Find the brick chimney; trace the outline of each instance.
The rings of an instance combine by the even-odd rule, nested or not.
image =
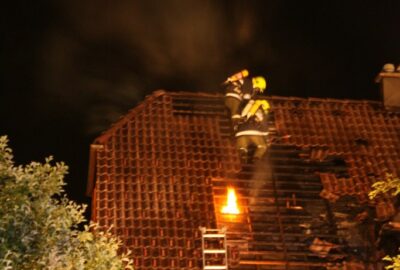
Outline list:
[[[390,63],[383,65],[382,70],[375,79],[376,83],[380,83],[381,95],[384,106],[388,109],[393,109],[400,110],[400,65],[398,65],[396,70],[394,65]]]

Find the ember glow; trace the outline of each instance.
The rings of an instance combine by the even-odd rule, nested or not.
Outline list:
[[[231,187],[228,187],[227,192],[227,200],[226,204],[221,210],[222,213],[227,214],[239,214],[240,212],[237,203],[237,197],[235,191],[235,189]]]

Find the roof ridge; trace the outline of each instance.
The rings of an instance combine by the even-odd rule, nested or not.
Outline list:
[[[328,98],[308,97],[303,98],[305,97],[287,96],[281,96],[274,95],[270,96],[262,96],[260,97],[267,98],[272,100],[276,100],[297,101],[322,101],[326,102],[345,103],[363,103],[380,104],[383,102],[375,100],[357,99],[348,99]]]
[[[113,132],[124,124],[130,118],[133,113],[141,110],[143,106],[162,96],[167,95],[174,97],[184,96],[188,97],[199,98],[203,97],[206,98],[222,98],[223,96],[220,91],[212,92],[206,92],[174,91],[168,91],[163,89],[159,89],[150,94],[145,97],[145,99],[136,106],[128,111],[128,113],[122,116],[115,122],[111,126],[111,127],[104,132],[93,141],[98,144],[98,143],[102,144],[111,136]],[[266,96],[262,95],[257,98],[262,99],[266,99],[274,101],[288,101],[311,102],[322,102],[337,103],[346,104],[350,103],[365,104],[380,104],[383,102],[371,100],[340,99],[331,98],[327,98],[307,97],[307,98],[291,96],[276,96],[278,95]]]

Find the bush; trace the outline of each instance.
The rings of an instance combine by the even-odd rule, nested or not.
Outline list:
[[[133,269],[132,262],[129,258],[129,253],[118,254],[121,242],[114,237],[109,231],[102,231],[94,224],[87,226],[82,230],[78,230],[78,225],[85,222],[84,213],[86,206],[77,204],[66,198],[63,188],[65,184],[64,177],[68,169],[63,162],[52,165],[52,157],[47,158],[44,163],[33,162],[25,166],[15,166],[11,149],[7,147],[8,140],[4,136],[0,138],[0,269],[18,269],[22,270],[43,269],[72,269],[76,270],[85,269],[115,270],[120,269]]]

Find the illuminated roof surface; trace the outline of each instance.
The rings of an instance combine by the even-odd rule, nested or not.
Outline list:
[[[380,102],[307,98],[265,97],[271,105],[271,144],[264,160],[257,164],[241,164],[235,144],[230,121],[221,94],[212,94],[156,91],[93,142],[90,161],[88,191],[92,195],[92,219],[107,227],[112,225],[114,232],[120,236],[126,247],[132,250],[136,269],[202,269],[201,234],[198,227],[217,228],[226,227],[231,265],[240,269],[364,269],[360,261],[372,261],[375,255],[373,223],[364,222],[363,234],[354,228],[354,222],[366,215],[383,221],[395,212],[389,198],[367,203],[367,194],[372,183],[390,173],[397,175],[400,161],[400,114],[386,111]],[[219,213],[226,199],[226,188],[232,185],[236,190],[241,214],[235,217]],[[314,241],[324,241],[332,247],[325,253],[310,249]]]

